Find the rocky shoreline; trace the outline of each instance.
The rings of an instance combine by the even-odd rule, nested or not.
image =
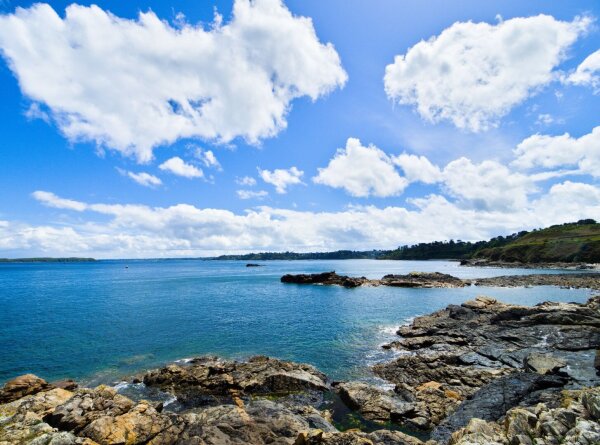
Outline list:
[[[503,268],[513,269],[517,268],[528,269],[545,269],[568,270],[600,270],[600,264],[596,263],[566,262],[556,262],[546,263],[542,262],[538,263],[532,263],[514,262],[491,260],[483,258],[477,258],[473,259],[468,259],[460,260],[460,265],[470,267],[480,267]]]
[[[333,382],[312,366],[259,356],[240,362],[211,357],[201,357],[134,376],[129,382],[172,397],[177,403],[131,399],[111,387],[79,388],[71,381],[49,383],[33,375],[22,376],[7,383],[0,391],[0,444],[68,445],[149,444],[199,444],[390,445],[563,444],[581,445],[600,444],[600,297],[591,298],[586,304],[544,303],[532,307],[505,304],[488,297],[479,298],[420,317],[398,330],[399,339],[384,347],[400,352],[395,360],[373,366],[374,373],[389,383],[391,390],[360,382]],[[332,397],[339,399],[347,411],[379,427],[363,430],[345,429],[336,416],[337,406],[331,403]]]
[[[600,290],[600,273],[593,272],[583,273],[560,273],[544,274],[510,275],[489,278],[467,279],[461,279],[450,275],[437,272],[414,272],[404,275],[387,275],[379,279],[369,279],[365,277],[352,277],[338,274],[334,271],[314,274],[287,274],[281,277],[281,282],[291,284],[336,285],[351,288],[363,286],[386,286],[408,288],[459,288],[473,285],[485,287],[518,287],[541,286],[557,286],[567,288],[582,288]]]

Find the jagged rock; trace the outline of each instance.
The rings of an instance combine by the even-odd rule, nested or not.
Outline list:
[[[291,274],[287,274],[281,277],[281,283],[306,284],[338,285],[348,288],[358,287],[370,281],[364,277],[357,278],[339,275],[332,271],[333,272],[328,272],[313,274],[301,274],[295,275]]]
[[[64,379],[66,380],[61,380],[52,382],[50,385],[54,388],[59,388],[64,389],[70,391],[72,391],[78,388],[78,383],[71,379]]]
[[[401,422],[408,417],[414,417],[415,409],[416,408],[414,404],[401,399],[391,391],[386,391],[364,383],[356,382],[339,383],[336,388],[344,402],[351,408],[359,411],[364,418],[377,422]]]
[[[499,425],[487,422],[477,418],[473,418],[464,429],[458,431],[453,434],[449,442],[450,445],[507,445],[508,442],[503,434],[502,429]]]
[[[46,381],[32,374],[27,374],[15,378],[7,382],[1,390],[0,388],[0,404],[8,403],[26,396],[50,389],[52,388]]]
[[[477,445],[492,444],[515,445],[593,445],[600,443],[600,424],[595,420],[591,419],[584,402],[586,398],[593,397],[599,393],[600,388],[575,391],[567,391],[563,392],[560,408],[550,409],[542,404],[509,410],[503,420],[499,422],[490,422],[479,419],[472,419],[466,427],[453,433],[449,441],[451,445]]]
[[[596,388],[594,389],[590,389],[583,392],[581,400],[583,405],[588,412],[594,420],[599,421],[600,419],[600,388]]]
[[[594,367],[595,352],[600,342],[600,312],[598,308],[598,298],[592,298],[586,304],[564,303],[543,303],[533,307],[504,304],[492,298],[481,296],[459,305],[450,305],[445,309],[426,316],[416,318],[411,325],[400,328],[397,332],[402,338],[387,347],[410,351],[391,362],[374,366],[374,373],[414,395],[425,409],[416,409],[417,415],[411,426],[426,428],[433,426],[448,418],[439,428],[444,428],[443,438],[447,438],[451,432],[465,425],[474,416],[495,421],[509,409],[519,404],[552,403],[556,393],[565,385],[571,388],[599,385],[600,380]],[[516,382],[511,392],[501,389],[505,382]]]
[[[596,273],[555,273],[550,274],[511,275],[477,279],[472,281],[476,286],[506,287],[543,286],[558,286],[566,288],[579,288],[600,289],[600,274]]]
[[[470,281],[457,278],[450,275],[436,272],[431,273],[427,272],[414,272],[404,275],[396,275],[392,274],[386,275],[380,279],[368,279],[365,277],[351,277],[339,275],[333,271],[324,273],[312,274],[287,274],[281,277],[281,282],[285,283],[304,284],[339,285],[348,288],[352,288],[366,285],[369,286],[384,286],[414,288],[450,288],[463,287],[469,285]]]
[[[309,365],[299,364],[259,356],[252,358],[245,362],[237,362],[225,361],[212,357],[206,357],[193,360],[188,366],[171,365],[159,370],[148,372],[143,378],[144,383],[149,386],[158,387],[177,396],[178,400],[186,406],[201,406],[215,404],[225,400],[231,400],[232,394],[283,394],[307,390],[324,391],[328,389],[325,375]]]
[[[117,393],[115,389],[104,386],[100,386],[95,389],[84,389],[78,390],[75,396],[62,405],[57,407],[54,411],[45,417],[46,422],[55,427],[65,431],[73,431],[77,433],[95,420],[104,417],[116,417],[126,413],[135,405],[130,399]]]
[[[356,431],[352,431],[329,433],[317,430],[301,433],[297,438],[294,445],[372,445],[376,444],[385,445],[424,445],[423,442],[413,437],[398,431],[380,430],[371,433],[367,433]],[[427,441],[427,445],[431,443]]]
[[[37,441],[31,443],[38,443],[42,444],[49,443],[53,439],[57,444],[59,440],[67,440],[65,434],[55,437],[55,430],[49,425],[43,421],[43,416],[52,411],[59,405],[71,398],[73,394],[61,389],[54,389],[27,396],[0,406],[0,445],[23,443],[27,441]],[[63,442],[67,444],[76,442]]]
[[[567,363],[563,360],[555,358],[551,355],[547,354],[536,353],[532,353],[525,358],[524,363],[524,369],[535,372],[543,375],[548,374],[555,373],[566,366]]]
[[[406,275],[386,275],[380,280],[379,284],[382,285],[396,287],[421,288],[457,288],[464,287],[470,284],[470,281],[463,280],[450,275],[437,272],[430,273],[426,272],[412,272]]]
[[[449,439],[452,433],[467,425],[472,418],[477,418],[485,420],[497,420],[501,417],[511,408],[515,407],[528,395],[541,388],[556,387],[561,387],[564,383],[561,379],[554,376],[542,376],[538,374],[521,372],[502,377],[483,387],[468,400],[464,402],[448,417],[435,428],[431,438],[443,443]]]

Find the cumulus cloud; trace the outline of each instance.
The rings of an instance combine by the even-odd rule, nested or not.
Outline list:
[[[392,248],[400,244],[449,239],[480,240],[503,233],[567,222],[583,218],[600,219],[600,188],[593,185],[567,181],[553,186],[547,193],[511,212],[496,210],[481,210],[460,206],[439,195],[410,200],[411,207],[391,207],[359,206],[336,212],[317,212],[288,210],[262,207],[239,214],[219,209],[202,209],[191,205],[181,204],[165,207],[152,207],[132,204],[122,205],[86,203],[59,197],[49,192],[37,192],[33,195],[43,204],[67,211],[77,211],[84,222],[67,226],[42,225],[38,226],[6,221],[0,224],[0,249],[35,254],[72,255],[103,257],[155,257],[212,255],[220,253],[265,250],[290,250],[303,251],[349,249]],[[88,213],[103,215],[108,218],[105,223],[88,220]]]
[[[263,181],[274,186],[277,193],[280,194],[285,194],[288,186],[298,184],[302,184],[301,177],[303,176],[304,172],[295,167],[292,167],[288,169],[276,169],[272,171],[258,169],[259,175]]]
[[[367,197],[371,195],[381,197],[393,196],[402,193],[408,183],[406,179],[399,175],[394,166],[394,161],[385,153],[374,145],[363,146],[359,140],[354,138],[348,138],[345,148],[338,149],[335,155],[330,161],[327,167],[319,168],[317,176],[312,179],[316,183],[346,190],[350,195],[357,197]]]
[[[96,6],[70,5],[62,18],[47,4],[39,3],[27,8],[17,8],[13,14],[0,15],[0,49],[18,80],[22,93],[35,103],[44,105],[63,134],[71,141],[91,141],[146,162],[152,159],[154,147],[184,138],[194,137],[226,143],[240,136],[252,144],[273,136],[286,127],[286,116],[294,99],[306,95],[313,100],[345,84],[347,77],[334,46],[320,42],[310,18],[294,16],[280,0],[234,0],[232,20],[225,24],[219,18],[207,29],[181,20],[173,27],[151,12],[141,13],[136,20],[120,18]]]
[[[198,154],[199,159],[201,160],[206,167],[212,168],[221,169],[221,166],[219,162],[214,154],[211,150],[203,150],[205,151],[200,151]]]
[[[450,194],[469,203],[477,209],[483,210],[514,211],[527,205],[528,195],[536,191],[534,179],[524,174],[513,172],[505,166],[495,161],[487,160],[477,165],[468,159],[463,157],[449,163],[443,170],[444,187]]]
[[[600,126],[593,128],[591,133],[586,134],[578,138],[574,138],[568,133],[556,136],[536,134],[522,141],[514,150],[515,158],[513,165],[522,169],[528,169],[536,167],[553,168],[564,166],[577,166],[581,173],[586,173],[600,178]]]
[[[159,165],[160,169],[171,173],[180,176],[191,179],[194,178],[199,178],[203,176],[202,170],[195,166],[187,163],[180,158],[176,156],[171,158]]]
[[[567,77],[566,81],[571,84],[589,86],[593,88],[595,94],[600,94],[600,50],[597,51],[588,56],[577,68],[574,72]]]
[[[153,175],[146,172],[137,172],[139,173],[128,171],[122,171],[122,174],[124,174],[131,179],[140,185],[147,187],[154,187],[162,185],[162,181],[157,177]]]
[[[404,175],[408,181],[413,182],[417,181],[429,184],[433,184],[442,180],[442,174],[438,166],[434,165],[424,156],[420,156],[404,153],[393,158],[394,164],[402,168]]]
[[[244,176],[246,177],[238,178],[237,178],[235,182],[239,185],[246,186],[255,186],[256,184],[256,179],[252,177],[248,176]]]
[[[394,62],[386,67],[384,82],[388,97],[402,104],[414,105],[421,116],[430,122],[451,121],[456,127],[476,132],[497,125],[498,119],[557,77],[555,69],[565,57],[565,52],[589,26],[591,21],[588,17],[578,18],[571,22],[559,21],[545,14],[533,17],[509,19],[494,25],[486,23],[458,22],[428,40],[417,43],[404,54],[396,56]]]
[[[249,190],[241,189],[242,190],[237,190],[236,193],[239,198],[243,200],[254,199],[262,199],[268,196],[268,192],[262,190],[258,191]]]

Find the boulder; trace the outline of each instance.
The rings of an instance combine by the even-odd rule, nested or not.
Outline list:
[[[366,419],[373,421],[382,423],[389,422],[401,422],[407,418],[414,417],[415,409],[415,405],[402,399],[390,391],[386,391],[365,383],[357,382],[338,383],[335,388],[344,402],[351,408],[357,410]]]
[[[543,375],[555,373],[568,364],[563,360],[556,358],[549,354],[535,353],[531,353],[524,359],[524,368],[529,371],[535,372]]]
[[[8,403],[26,396],[50,389],[52,388],[46,381],[32,374],[25,374],[8,381],[0,391],[0,404]]]

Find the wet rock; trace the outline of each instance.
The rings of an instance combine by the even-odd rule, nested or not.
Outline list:
[[[50,389],[52,387],[46,381],[32,374],[27,374],[15,378],[7,382],[1,390],[0,388],[0,404],[8,403],[26,396]]]

